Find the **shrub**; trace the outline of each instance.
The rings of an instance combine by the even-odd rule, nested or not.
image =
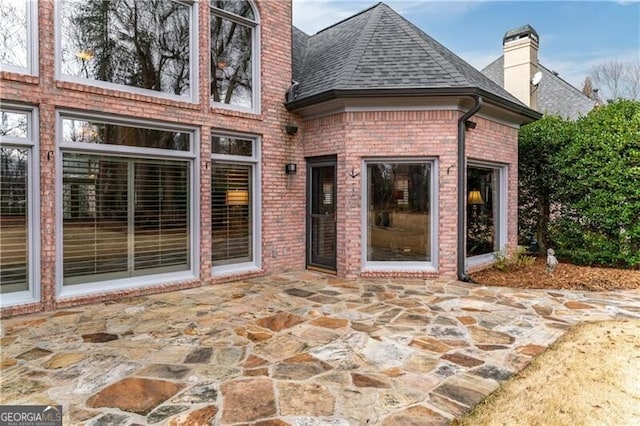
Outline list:
[[[561,209],[560,217],[553,227],[553,240],[560,256],[580,264],[591,264],[640,268],[640,102],[621,100],[595,109],[577,121],[575,132],[570,143],[557,156],[557,166],[563,185],[558,186],[557,193]]]
[[[526,254],[526,250],[523,246],[519,246],[509,255],[506,247],[495,253],[494,254],[494,268],[503,272],[514,271],[533,264],[536,259],[534,256],[530,256]]]

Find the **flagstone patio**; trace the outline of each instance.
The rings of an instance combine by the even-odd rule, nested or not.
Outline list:
[[[225,284],[2,320],[0,404],[62,404],[65,424],[110,425],[154,424],[187,425],[217,424],[232,425],[414,425],[446,424],[471,408],[578,322],[640,316],[640,291],[597,293],[489,288],[467,283],[417,280],[346,280],[306,270]]]

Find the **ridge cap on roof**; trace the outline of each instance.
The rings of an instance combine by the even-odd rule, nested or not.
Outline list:
[[[429,44],[435,43],[445,49],[453,55],[455,54],[414,24],[393,9],[388,7],[388,9],[392,12],[391,19],[394,19],[398,25],[410,38],[414,40],[421,49],[426,53],[431,56],[437,55],[438,60],[436,61],[439,67],[451,75],[455,74],[456,79],[460,79],[467,80],[459,68],[445,57],[436,49]],[[428,39],[428,40],[424,38],[425,35]]]
[[[316,32],[314,35],[317,35],[328,30],[337,26],[358,16],[363,14],[373,9],[382,5],[386,6],[383,2],[379,2],[367,8],[345,18]]]
[[[349,81],[353,76],[368,45],[371,37],[376,30],[382,16],[383,10],[375,8],[382,5],[387,6],[382,3],[378,3],[377,5],[366,10],[359,14],[363,14],[368,11],[372,12],[363,30],[358,36],[353,48],[349,51],[349,56],[343,69],[336,82],[339,88],[344,83]]]

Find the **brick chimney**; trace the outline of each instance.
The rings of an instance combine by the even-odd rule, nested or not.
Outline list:
[[[526,105],[533,109],[537,109],[537,91],[531,83],[533,76],[538,70],[538,55],[539,37],[536,31],[529,24],[521,27],[507,31],[504,36],[503,41],[504,63],[504,88]]]

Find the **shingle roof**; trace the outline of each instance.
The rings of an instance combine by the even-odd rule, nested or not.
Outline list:
[[[307,47],[308,40],[310,36],[305,33],[294,26],[293,28],[292,41],[292,51],[293,69],[293,73],[292,77],[294,81],[299,81],[301,74],[305,52]]]
[[[350,91],[388,89],[408,90],[476,88],[493,96],[497,99],[525,112],[530,111],[519,100],[383,3],[379,3],[310,37],[295,27],[293,33],[293,75],[298,84],[295,94],[296,101],[337,90]]]
[[[539,69],[542,73],[542,78],[537,90],[538,95],[537,103],[539,112],[551,115],[557,115],[567,119],[576,120],[580,115],[585,115],[594,108],[595,102],[563,79],[542,65],[538,64]],[[504,57],[501,56],[482,70],[484,74],[502,87],[504,86]]]

